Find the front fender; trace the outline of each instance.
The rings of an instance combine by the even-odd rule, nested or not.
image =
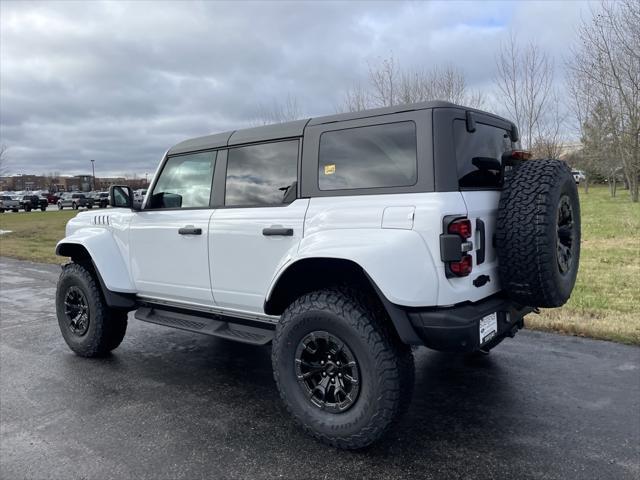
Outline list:
[[[74,232],[58,242],[55,253],[60,256],[61,248],[65,245],[79,245],[85,248],[90,255],[93,262],[108,289],[114,292],[135,293],[136,291],[124,258],[111,231],[105,228],[97,227],[85,227]]]
[[[438,292],[437,273],[434,262],[421,236],[412,230],[394,229],[337,229],[321,231],[303,238],[296,253],[281,267],[272,282],[267,295],[267,300],[280,277],[291,265],[305,258],[331,258],[349,260],[358,264],[373,281],[378,288],[391,303],[406,306],[421,306],[436,305]]]

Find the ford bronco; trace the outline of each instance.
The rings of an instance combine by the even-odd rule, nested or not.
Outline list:
[[[143,203],[136,205],[130,187],[112,186],[108,213],[82,212],[69,221],[55,252],[72,260],[62,267],[55,301],[63,339],[78,356],[102,356],[119,346],[125,335],[130,310],[139,320],[256,345],[271,344],[274,378],[285,406],[304,430],[325,443],[347,449],[362,448],[384,436],[410,402],[414,377],[412,349],[419,345],[448,352],[488,352],[523,326],[523,316],[539,307],[558,307],[567,301],[575,284],[580,252],[580,213],[576,186],[569,167],[555,159],[535,159],[519,148],[517,128],[509,121],[486,112],[437,101],[321,117],[198,137],[172,146],[162,159]]]

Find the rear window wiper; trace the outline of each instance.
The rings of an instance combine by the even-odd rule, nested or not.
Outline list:
[[[500,160],[490,157],[472,157],[472,164],[481,170],[493,170],[500,171],[502,166]]]

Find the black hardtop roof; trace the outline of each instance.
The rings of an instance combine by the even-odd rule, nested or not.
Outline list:
[[[490,116],[511,124],[509,120],[487,112],[443,101],[426,101],[423,102],[371,109],[354,112],[341,113],[318,117],[307,118],[299,120],[249,128],[197,137],[180,142],[169,149],[167,154],[176,154],[264,141],[297,137],[303,136],[305,126],[310,126],[365,118],[409,111],[439,108],[457,108]]]

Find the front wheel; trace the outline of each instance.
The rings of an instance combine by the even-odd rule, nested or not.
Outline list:
[[[340,448],[351,449],[363,448],[377,441],[388,431],[408,405],[413,387],[414,371],[413,357],[409,346],[402,344],[390,327],[386,314],[373,302],[356,292],[344,289],[327,289],[308,294],[298,299],[286,309],[277,327],[273,343],[272,356],[274,375],[281,397],[289,411],[306,432],[323,442]]]
[[[45,206],[41,206],[40,209],[42,212],[46,211],[47,207]]]
[[[58,210],[63,210],[63,207],[61,203],[58,203]]]
[[[89,270],[80,264],[71,263],[64,266],[58,282],[56,296],[56,309],[59,326],[64,339],[71,350],[81,357],[92,357],[103,356],[118,346],[126,333],[127,323],[127,313],[111,309],[105,304],[95,278]]]
[[[25,208],[25,212],[29,212],[31,211],[31,207],[30,206],[26,206]]]

